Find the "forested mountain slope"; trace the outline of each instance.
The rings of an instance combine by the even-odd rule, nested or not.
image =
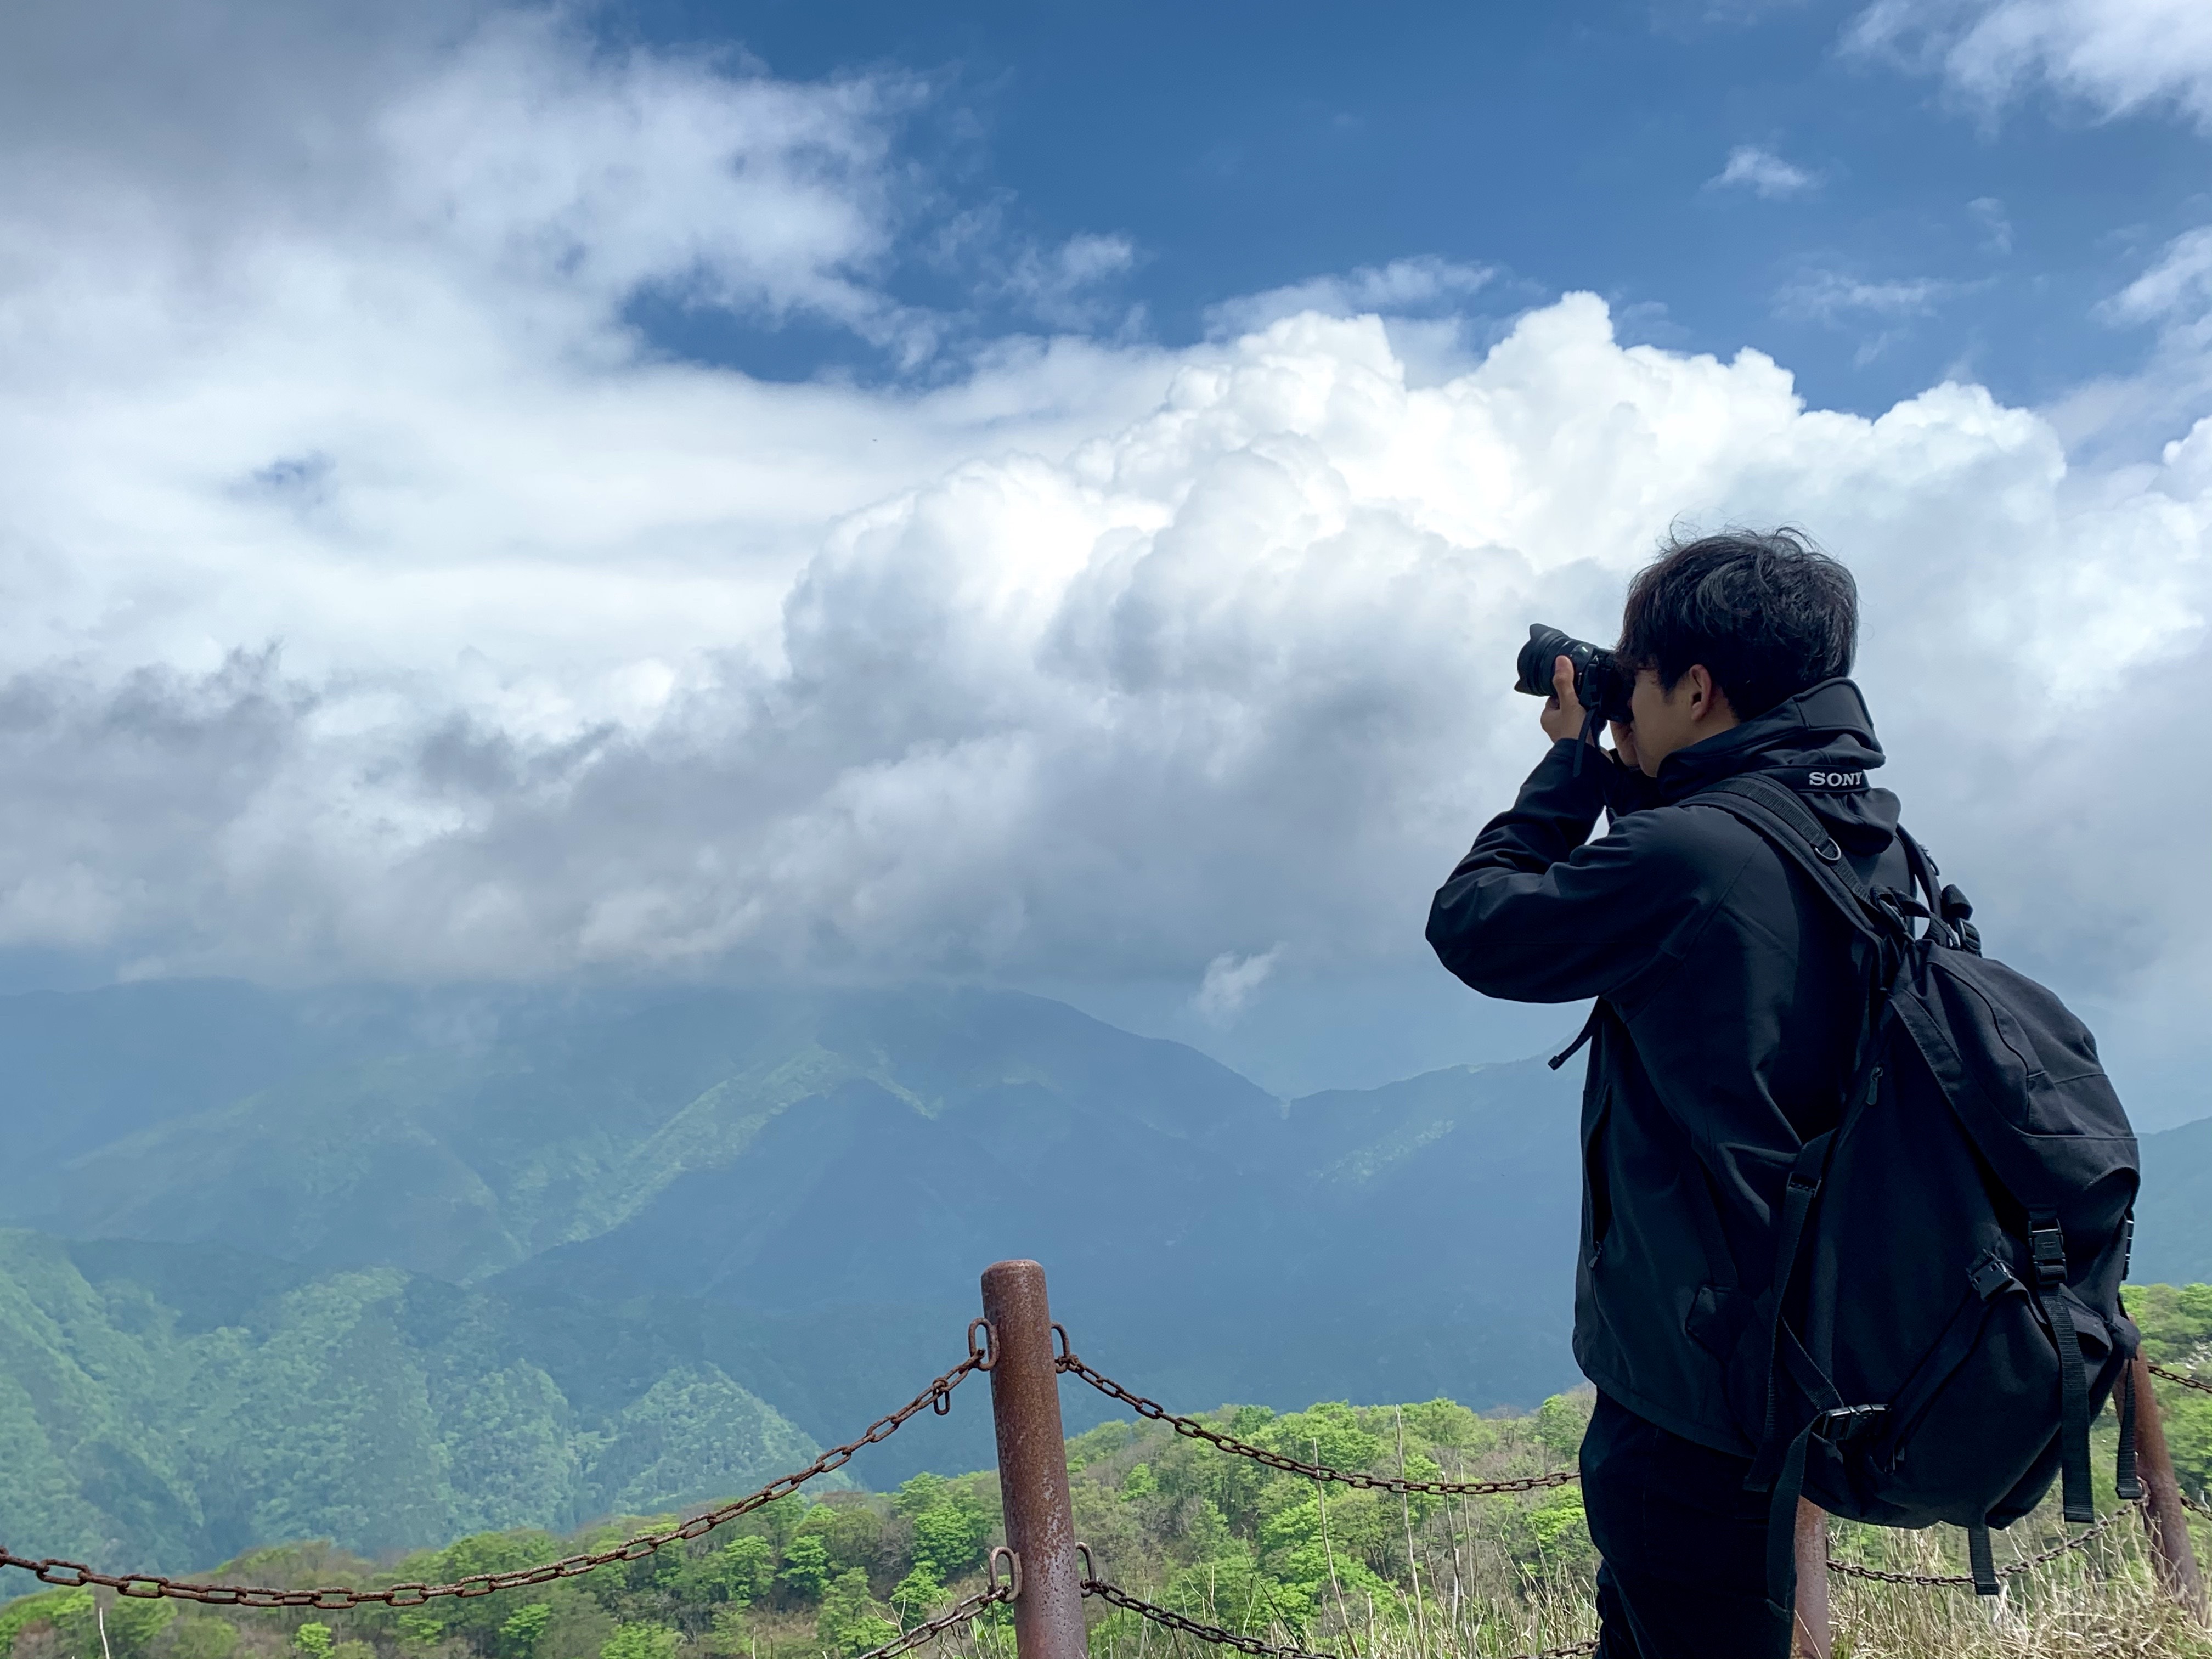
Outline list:
[[[1298,1401],[1345,1392],[1533,1401],[1572,1381],[1566,1338],[1576,1209],[1576,1079],[1534,1066],[1455,1069],[1387,1088],[1281,1103],[1188,1047],[1133,1036],[1054,1002],[1007,993],[916,991],[814,995],[707,992],[380,1004],[349,1027],[327,998],[295,1022],[308,1035],[272,1046],[269,1077],[219,1105],[189,1097],[167,1121],[140,1101],[132,1131],[45,1168],[18,1166],[0,1194],[9,1219],[61,1235],[221,1243],[320,1268],[388,1265],[543,1301],[549,1325],[648,1305],[654,1328],[694,1320],[701,1300],[777,1321],[794,1348],[830,1332],[856,1355],[836,1376],[809,1361],[767,1397],[817,1437],[838,1435],[884,1391],[937,1370],[973,1310],[976,1273],[993,1258],[1030,1254],[1048,1263],[1059,1309],[1087,1344],[1181,1399]],[[49,1121],[71,1097],[27,1090],[5,1102],[9,1120]],[[198,988],[194,1041],[212,1043],[221,999]],[[239,1006],[264,1022],[266,1000],[241,991]]]
[[[2144,1187],[2138,1206],[2132,1277],[2138,1280],[2182,1283],[2212,1281],[2212,1116],[2142,1138]]]
[[[318,1535],[367,1553],[425,1545],[471,1528],[573,1524],[610,1511],[649,1510],[747,1487],[809,1461],[817,1448],[783,1417],[700,1355],[660,1354],[649,1368],[545,1364],[532,1322],[495,1298],[386,1267],[322,1273],[216,1247],[63,1242],[20,1231],[0,1231],[0,1537],[45,1553],[175,1568],[217,1560],[270,1540]]]

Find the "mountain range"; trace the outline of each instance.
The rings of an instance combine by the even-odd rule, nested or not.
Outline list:
[[[1526,1405],[1577,1381],[1567,1348],[1577,1196],[1577,1073],[1532,1062],[1444,1070],[1382,1088],[1279,1100],[1188,1047],[1130,1035],[1045,999],[981,990],[276,993],[201,981],[0,999],[0,1132],[12,1152],[0,1177],[0,1538],[158,1568],[200,1564],[250,1543],[312,1532],[360,1549],[394,1549],[487,1525],[573,1522],[738,1490],[849,1436],[958,1357],[982,1266],[1018,1254],[1047,1264],[1056,1314],[1092,1362],[1176,1407],[1427,1396]],[[2137,1278],[2212,1279],[2212,1120],[2147,1138]],[[989,1461],[988,1415],[975,1389],[854,1465],[869,1485]],[[1106,1402],[1070,1389],[1071,1429],[1106,1415]]]

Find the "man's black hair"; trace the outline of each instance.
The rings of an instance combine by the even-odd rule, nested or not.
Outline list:
[[[1751,719],[1818,682],[1850,672],[1856,644],[1857,592],[1851,573],[1793,527],[1764,532],[1731,531],[1686,541],[1671,540],[1632,582],[1626,604],[1620,650],[1626,666],[1654,670],[1669,694],[1692,665],[1707,668],[1739,719]]]

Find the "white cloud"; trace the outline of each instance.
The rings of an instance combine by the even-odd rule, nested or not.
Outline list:
[[[1028,313],[1054,327],[1077,329],[1097,325],[1116,309],[1105,293],[1114,280],[1127,273],[1137,263],[1136,246],[1127,236],[1078,234],[1050,251],[1026,248],[1017,257],[1004,284],[1007,292],[1020,301]]]
[[[2002,201],[1992,197],[1973,198],[1967,204],[1968,212],[1983,229],[1985,246],[1990,251],[2001,254],[2008,254],[2013,248],[2014,228]]]
[[[1243,957],[1229,951],[1217,956],[1208,963],[1193,1006],[1200,1017],[1214,1026],[1224,1025],[1234,1020],[1273,973],[1279,954],[1279,948]]]
[[[1941,301],[1958,290],[1958,284],[1942,279],[1919,278],[1869,281],[1834,270],[1819,270],[1806,273],[1779,289],[1776,304],[1785,314],[1833,321],[1857,313],[1889,319],[1931,315]]]
[[[1815,175],[1758,146],[1739,146],[1731,151],[1722,171],[1708,181],[1708,188],[1746,187],[1764,198],[1781,198],[1813,191],[1819,182]]]
[[[2212,227],[2202,227],[2172,240],[2156,263],[2114,298],[2111,309],[2118,319],[2131,321],[2159,320],[2200,312],[2212,303]]]
[[[443,255],[538,290],[556,285],[564,300],[614,306],[647,285],[666,285],[703,302],[771,315],[807,311],[874,333],[895,325],[866,278],[885,256],[893,227],[887,158],[893,115],[916,94],[902,82],[876,77],[804,86],[721,71],[707,64],[637,50],[611,59],[592,53],[548,15],[520,13],[493,19],[427,82],[396,99],[378,123],[397,219]]]
[[[1422,255],[1322,276],[1222,302],[1208,309],[1207,328],[1216,337],[1253,332],[1284,318],[1310,312],[1337,317],[1377,314],[1388,317],[1427,316],[1462,305],[1491,282],[1496,274],[1492,267]]]
[[[1846,43],[1858,50],[1894,55],[1942,76],[1957,92],[1989,108],[2014,100],[2039,83],[2089,104],[2106,117],[2168,103],[2212,130],[2212,9],[2197,0],[1875,0],[1847,30]]]
[[[2098,315],[2113,325],[2149,325],[2155,329],[2155,345],[2133,372],[2102,376],[2074,388],[2047,411],[2055,426],[2078,452],[2097,447],[2120,453],[2152,453],[2177,425],[2185,423],[2212,402],[2212,227],[2201,227],[2172,239],[2136,278],[2098,307]]]
[[[1875,359],[1905,334],[1913,319],[1933,314],[1944,301],[1966,290],[1969,285],[1937,278],[1869,280],[1832,270],[1812,269],[1779,288],[1774,298],[1775,309],[1781,316],[1819,321],[1840,329],[1863,329],[1853,361],[1861,366]]]
[[[1855,562],[1869,595],[1869,686],[1900,752],[1916,819],[1954,860],[2007,949],[2118,982],[2196,956],[2212,887],[2175,890],[2195,796],[2188,779],[2111,731],[2132,672],[2189,678],[2202,663],[2212,429],[2121,488],[2072,482],[2049,427],[1971,388],[1940,387],[1873,422],[1802,409],[1781,370],[1753,353],[1729,364],[1614,343],[1599,302],[1577,295],[1528,315],[1471,375],[1412,389],[1376,323],[1295,318],[1228,348],[1189,353],[1151,411],[1068,453],[973,460],[844,517],[792,585],[773,643],[725,653],[632,647],[630,704],[568,661],[573,617],[611,589],[504,586],[543,641],[533,684],[450,671],[292,680],[263,659],[105,684],[58,667],[29,672],[12,692],[12,823],[0,847],[0,921],[19,943],[104,939],[167,963],[481,975],[738,958],[802,972],[1206,973],[1223,939],[1265,928],[1304,960],[1385,960],[1416,950],[1425,894],[1534,754],[1533,705],[1504,690],[1513,646],[1531,617],[1603,633],[1622,577],[1675,516],[1806,521]],[[397,616],[362,629],[363,653],[390,659]],[[910,418],[895,398],[853,394],[883,422]],[[2138,857],[2088,859],[2096,834],[2127,840]],[[99,878],[69,909],[72,862]]]
[[[1529,619],[1604,635],[1627,574],[1677,517],[1807,523],[1861,572],[1869,617],[1864,676],[1916,823],[1980,902],[1996,949],[2079,988],[2130,996],[2185,1035],[2212,975],[2212,892],[2191,838],[2211,803],[2140,689],[2205,679],[2212,426],[2126,471],[2073,471],[2054,427],[1970,386],[1941,386],[1872,421],[1803,407],[1783,368],[1620,346],[1600,301],[1573,295],[1528,313],[1470,370],[1420,384],[1374,311],[1457,303],[1484,273],[1421,260],[1330,279],[1310,308],[1188,351],[1009,340],[930,390],[779,385],[652,357],[622,321],[635,289],[670,283],[752,319],[801,314],[901,341],[922,326],[881,294],[899,86],[798,86],[683,60],[597,53],[544,25],[498,20],[453,45],[378,59],[341,200],[301,187],[290,164],[223,181],[220,212],[96,123],[42,139],[52,167],[0,172],[11,263],[0,270],[0,943],[111,951],[143,969],[500,976],[659,966],[815,975],[1131,975],[1204,986],[1228,941],[1275,941],[1218,969],[1216,1005],[1256,960],[1342,967],[1418,959],[1427,894],[1541,748],[1509,665]],[[1932,287],[1834,278],[1804,303],[1893,323],[1938,299]],[[279,153],[304,118],[280,98],[261,114]],[[110,181],[95,193],[48,190],[58,174]]]

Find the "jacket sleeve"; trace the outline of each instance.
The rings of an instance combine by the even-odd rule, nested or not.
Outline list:
[[[1526,781],[1513,807],[1489,823],[1433,900],[1426,935],[1443,965],[1479,993],[1507,1000],[1545,1003],[1571,1001],[1614,992],[1654,966],[1665,945],[1702,906],[1701,884],[1686,871],[1670,870],[1669,837],[1657,813],[1616,814],[1613,832],[1594,842],[1589,839],[1598,815],[1613,798],[1633,799],[1606,777],[1618,763],[1586,756],[1580,776],[1574,775],[1574,741],[1556,744]]]

